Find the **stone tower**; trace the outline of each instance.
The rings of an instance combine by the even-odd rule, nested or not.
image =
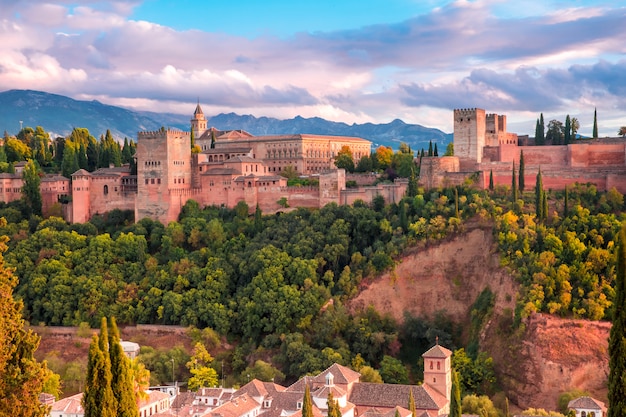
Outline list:
[[[471,109],[455,109],[453,113],[454,115],[454,155],[480,163],[482,160],[483,147],[487,144],[485,143],[486,125],[486,114],[484,109],[473,108]]]
[[[191,187],[192,168],[191,157],[190,132],[162,128],[161,130],[149,132],[139,132],[137,139],[137,186],[138,190],[135,207],[135,218],[140,219],[146,217],[157,219],[165,224],[170,221],[176,219],[179,207],[185,203]]]
[[[424,362],[424,383],[435,389],[447,398],[449,403],[451,396],[451,360],[452,352],[436,343],[437,344],[422,355]]]
[[[204,115],[199,103],[198,103],[191,120],[191,129],[193,130],[195,138],[199,138],[207,129],[207,121]]]

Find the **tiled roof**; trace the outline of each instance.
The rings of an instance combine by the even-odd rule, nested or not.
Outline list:
[[[0,173],[0,178],[5,179],[20,179],[22,178],[20,174],[10,173]]]
[[[81,402],[82,398],[82,393],[80,393],[60,400],[53,403],[51,407],[51,411],[57,411],[62,412],[66,414],[75,414],[84,413]]]
[[[601,410],[605,409],[605,404],[600,401],[588,396],[583,396],[570,401],[568,404],[568,408],[573,409],[590,409]]]
[[[351,392],[348,400],[358,406],[365,406],[391,408],[398,406],[408,406],[409,397],[410,397],[409,391],[412,390],[415,403],[417,409],[434,410],[438,410],[444,407],[448,400],[433,389],[425,385],[417,386],[394,384],[360,383],[354,385]]]
[[[206,150],[201,152],[203,154],[221,154],[242,153],[248,153],[252,151],[252,148],[248,147],[243,148],[229,147],[225,149],[214,149],[216,148]]]
[[[259,407],[259,403],[255,401],[252,397],[245,393],[242,395],[238,396],[230,401],[205,414],[208,416],[217,417],[239,417],[244,415]]]
[[[203,115],[203,112],[199,103],[198,103],[196,108],[194,112],[194,116],[199,115]]]
[[[328,398],[329,392],[332,392],[332,394],[335,399],[346,395],[346,392],[342,389],[336,386],[328,387],[330,386],[323,386],[311,393],[313,397],[322,398]]]
[[[79,169],[79,170],[73,173],[72,176],[80,175],[81,176],[91,176],[91,173],[90,173],[84,169]]]
[[[176,396],[173,402],[172,403],[171,408],[178,409],[180,409],[185,406],[190,405],[192,404],[195,398],[195,393],[191,392],[181,392],[176,395]]]
[[[396,410],[401,417],[411,417],[411,411],[402,407],[398,406],[391,410],[382,410],[376,407],[372,407],[364,412],[360,413],[360,417],[395,417]],[[423,414],[426,413],[426,417],[428,416],[426,412],[421,414],[416,417],[422,417]]]
[[[335,384],[349,384],[358,381],[360,377],[360,373],[353,370],[344,366],[335,363],[319,374],[312,379],[315,384],[325,384],[326,380],[325,381],[326,376],[329,372],[333,375]]]
[[[223,161],[224,163],[235,162],[254,162],[258,163],[262,161],[259,160],[248,156],[235,156],[230,158]]]
[[[233,398],[246,394],[252,397],[264,397],[269,395],[272,396],[277,392],[281,392],[285,390],[285,388],[277,384],[270,382],[264,382],[257,379],[254,379],[242,387],[233,394]]]
[[[140,400],[137,407],[141,408],[152,403],[154,403],[164,399],[169,399],[170,395],[166,393],[159,391],[153,390],[149,390],[151,391],[147,391],[148,397],[145,399]]]
[[[434,346],[422,355],[422,357],[435,358],[446,358],[451,356],[453,353],[449,350],[443,347],[438,344]]]
[[[65,181],[69,181],[69,179],[61,175],[55,174],[48,174],[41,178],[41,182],[48,182]]]

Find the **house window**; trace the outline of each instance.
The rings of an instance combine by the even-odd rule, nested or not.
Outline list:
[[[436,383],[436,378],[433,378],[433,383]]]
[[[298,401],[300,402],[297,402],[297,410],[303,409],[302,408],[302,402]]]
[[[103,189],[104,195],[108,195],[108,185],[104,185]]]

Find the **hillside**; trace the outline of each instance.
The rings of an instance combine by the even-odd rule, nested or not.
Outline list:
[[[530,317],[522,334],[509,334],[518,285],[509,273],[500,267],[491,227],[475,226],[447,241],[406,254],[393,271],[363,284],[360,293],[349,305],[355,310],[372,304],[379,311],[389,313],[398,320],[402,320],[404,310],[420,316],[431,316],[441,309],[467,328],[471,317],[470,308],[482,290],[488,286],[496,295],[494,312],[480,336],[481,349],[493,357],[499,383],[511,401],[522,409],[532,407],[556,410],[558,395],[573,388],[587,390],[598,399],[605,400],[608,371],[608,343],[609,323],[583,320],[569,320],[547,315],[537,314]]]
[[[192,108],[184,115],[167,113],[139,112],[94,101],[79,101],[61,95],[29,90],[10,90],[0,93],[0,132],[6,131],[10,134],[17,134],[21,120],[24,127],[42,126],[47,131],[57,135],[68,135],[74,127],[83,127],[88,129],[93,136],[98,137],[110,129],[114,137],[135,139],[138,131],[149,130],[156,130],[165,125],[185,130],[189,130]],[[416,151],[422,148],[427,149],[430,140],[438,144],[438,148],[442,154],[448,143],[452,141],[452,134],[447,134],[438,129],[430,128],[397,120],[384,124],[348,124],[329,121],[321,118],[304,118],[300,116],[287,120],[230,113],[208,117],[208,125],[222,130],[243,129],[254,135],[285,134],[305,133],[312,134],[353,136],[365,138],[373,142],[375,147],[381,145],[390,146],[396,150],[402,142],[409,144]]]
[[[599,399],[605,399],[608,370],[607,342],[610,327],[608,323],[581,320],[570,320],[539,314],[530,317],[522,334],[510,334],[511,312],[518,286],[507,272],[499,266],[499,257],[495,249],[491,226],[474,224],[465,232],[437,244],[414,250],[404,255],[394,271],[362,283],[359,294],[349,304],[353,310],[373,304],[379,311],[389,313],[400,321],[405,310],[421,316],[430,316],[438,310],[443,310],[460,323],[469,324],[470,307],[482,290],[488,286],[496,295],[495,309],[480,337],[481,348],[493,356],[499,384],[513,403],[523,409],[530,407],[556,409],[557,396],[574,387],[588,391]],[[42,358],[55,351],[65,360],[86,359],[89,339],[77,339],[73,329],[44,327],[36,329],[43,338],[36,356]],[[191,341],[182,328],[174,326],[138,326],[122,328],[122,338],[157,348],[169,349],[182,344],[189,350]]]

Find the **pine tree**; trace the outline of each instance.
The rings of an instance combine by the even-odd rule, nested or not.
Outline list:
[[[411,410],[411,417],[416,417],[416,408],[415,401],[412,389],[410,389],[409,392],[409,401],[408,408],[410,412]]]
[[[494,171],[490,170],[489,183],[489,190],[492,191],[494,190],[494,185],[493,172]]]
[[[524,155],[523,151],[521,151],[520,156],[519,177],[519,182],[518,180],[519,186],[519,192],[523,192],[525,188],[525,168]]]
[[[111,365],[111,375],[112,373],[111,387],[116,401],[118,417],[136,417],[139,413],[133,389],[133,383],[130,370],[130,360],[123,350],[115,318],[111,317],[110,321],[109,338],[109,350]]]
[[[598,138],[598,134],[597,115],[597,110],[598,109],[594,108],[594,114],[593,133],[593,138]]]
[[[540,169],[539,170],[536,177],[535,194],[535,199],[536,217],[538,221],[542,221],[544,219],[543,206],[543,192],[542,177]]]
[[[621,417],[626,416],[626,380],[623,375],[626,375],[626,226],[620,230],[618,237],[617,262],[613,323],[610,331],[609,344],[609,368],[610,370],[608,380],[608,417]]]
[[[304,396],[302,404],[302,417],[313,417],[312,401],[310,393],[310,389],[308,383],[307,385],[306,383],[305,388]]]
[[[567,145],[571,143],[571,120],[569,114],[566,117],[565,125],[564,130],[564,144]]]
[[[451,391],[450,410],[449,417],[461,417],[462,415],[460,392],[459,376],[457,371],[452,370],[452,382]]]
[[[46,375],[48,371],[45,365],[36,361],[34,354],[39,345],[40,339],[32,330],[26,330],[24,321],[22,317],[22,302],[13,299],[13,290],[17,284],[17,280],[10,269],[5,266],[2,254],[6,251],[8,238],[3,235],[0,239],[0,416],[27,416],[42,417],[48,415],[47,408],[40,403],[38,397],[42,390]],[[4,218],[0,218],[0,227],[6,227],[6,222]]]

